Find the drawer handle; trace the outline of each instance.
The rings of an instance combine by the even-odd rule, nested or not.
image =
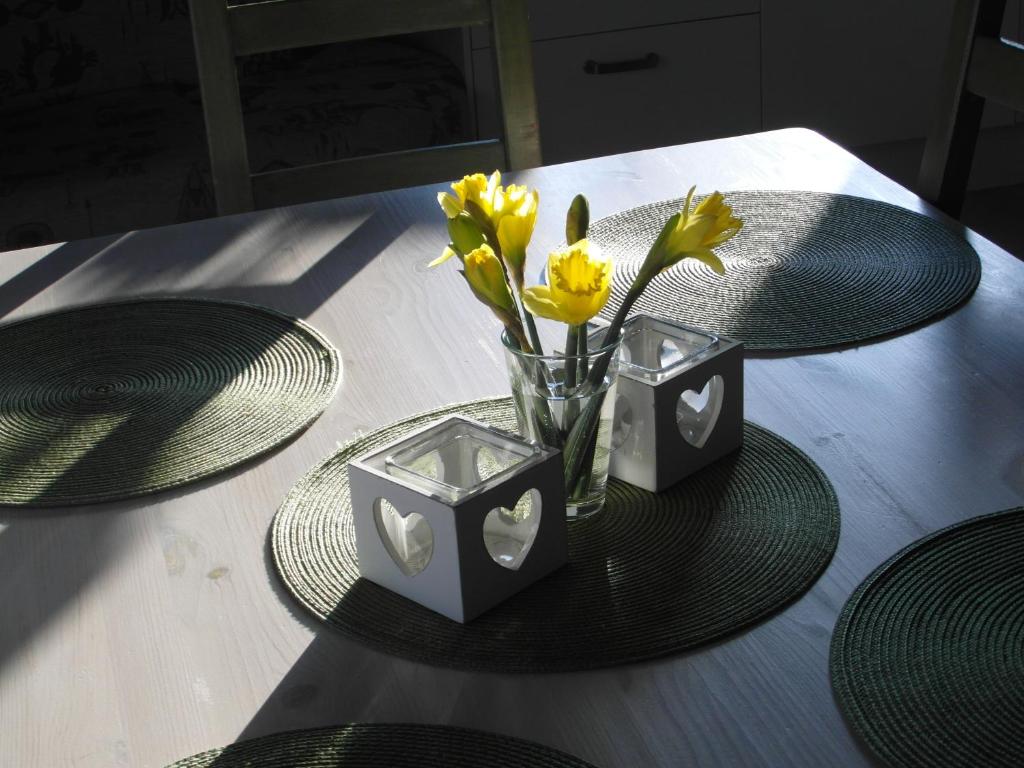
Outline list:
[[[586,73],[599,75],[655,68],[661,60],[657,53],[650,52],[640,58],[606,62],[600,62],[593,60],[587,60],[584,64],[583,68]]]

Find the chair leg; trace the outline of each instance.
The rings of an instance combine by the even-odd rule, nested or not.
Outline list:
[[[918,181],[919,193],[949,215],[959,218],[965,196],[985,102],[983,98],[967,90],[967,81],[974,41],[977,36],[998,37],[1007,0],[958,0],[954,8],[948,48],[941,75],[937,110],[929,131]]]
[[[253,210],[254,206],[236,67],[228,26],[226,2],[222,0],[192,0],[190,8],[212,173],[218,214],[223,215]]]

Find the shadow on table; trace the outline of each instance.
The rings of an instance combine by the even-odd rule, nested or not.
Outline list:
[[[0,286],[0,317],[5,316],[57,282],[67,280],[80,304],[139,297],[176,295],[248,301],[307,319],[363,268],[407,231],[436,218],[412,203],[404,207],[403,231],[378,213],[380,204],[378,195],[297,207],[266,223],[255,214],[208,220],[62,244]],[[325,247],[311,266],[296,275],[297,250]],[[424,190],[408,190],[393,194],[423,197]]]
[[[91,506],[47,508],[0,507],[0,560],[5,572],[0,591],[3,619],[0,623],[0,671],[59,612],[69,606],[97,575],[109,568],[126,542],[128,532],[117,523],[139,504],[125,500],[90,515]],[[9,437],[0,446],[0,464],[8,474],[19,473],[38,486],[35,498],[75,491],[82,477],[116,473],[130,486],[145,480],[166,441],[217,393],[210,392],[186,401],[174,418],[152,419],[145,413],[127,412],[110,421],[107,433],[82,455],[69,456],[56,450],[70,425],[53,422],[44,427],[50,431],[40,442],[38,431],[20,446]],[[372,212],[362,217],[352,230],[310,268],[290,283],[187,291],[190,296],[247,300],[302,317],[308,316],[401,234],[385,226]],[[125,297],[136,296],[152,275],[152,265],[142,255],[147,239],[180,235],[181,230],[170,228],[62,245],[3,286],[1,309],[10,311],[46,287],[47,280],[66,275],[87,263],[95,280],[120,279],[114,293]],[[127,462],[119,446],[125,435],[143,429],[149,440]],[[196,255],[183,252],[183,263],[173,267],[180,272],[199,267],[216,252]],[[320,227],[331,227],[333,208],[312,206],[310,215]],[[50,479],[38,476],[49,454],[63,463],[63,470]],[[265,351],[254,349],[238,355],[240,374]],[[200,486],[194,483],[150,497],[157,500],[191,492]],[[218,248],[228,248],[233,236],[226,235],[215,240]],[[248,218],[239,217],[232,231],[245,232]],[[227,471],[240,473],[251,467],[251,461]],[[211,221],[192,224],[224,230]],[[225,475],[218,474],[201,485],[222,481]],[[291,229],[282,238],[296,236]],[[301,430],[274,451],[301,434]]]
[[[458,723],[519,736],[545,731],[554,705],[576,710],[591,691],[621,678],[622,664],[596,665],[584,675],[566,670],[575,655],[594,656],[588,649],[616,638],[615,617],[638,612],[619,585],[638,579],[649,579],[658,569],[657,557],[649,561],[637,550],[628,558],[617,557],[615,543],[624,535],[623,524],[604,524],[596,517],[590,537],[574,548],[581,550],[568,565],[467,625],[459,625],[361,578],[343,592],[330,620],[308,619],[317,634],[236,739],[240,742],[275,732],[360,721],[393,722],[424,721]],[[626,664],[632,675],[655,676],[662,659]],[[303,610],[282,585],[268,554],[269,575],[288,606]],[[433,663],[415,661],[417,644],[430,644]],[[674,585],[682,590],[689,560],[673,570]],[[670,599],[654,609],[648,600],[644,610],[686,610],[685,604],[673,609]],[[731,640],[734,634],[699,644],[702,651]],[[706,523],[696,520],[686,531],[699,539]],[[494,701],[505,696],[514,700],[504,712]],[[545,617],[562,617],[560,630],[548,631],[552,622]],[[580,578],[590,583],[585,595],[574,588]],[[536,706],[522,707],[523,690]],[[497,653],[504,657],[491,664],[487,653]],[[722,467],[723,477],[732,471],[728,458]],[[683,651],[671,656],[675,664],[686,656]],[[330,623],[340,623],[347,629],[342,633]],[[434,666],[447,657],[451,666]],[[576,632],[563,631],[575,621]],[[690,553],[700,553],[699,543]],[[551,705],[551,695],[561,703]]]
[[[797,346],[776,351],[745,348],[747,358],[779,358],[825,354],[880,343],[931,324],[958,310],[969,297],[952,307],[918,321],[908,319],[928,310],[926,301],[907,307],[912,297],[917,301],[922,297],[909,291],[921,282],[930,285],[935,275],[923,264],[910,267],[896,263],[890,273],[879,259],[879,249],[894,257],[899,252],[896,243],[903,234],[913,238],[915,225],[925,227],[907,259],[926,260],[920,242],[932,243],[930,231],[937,225],[964,239],[967,233],[962,224],[936,212],[892,220],[880,219],[876,226],[864,219],[865,213],[847,209],[853,202],[840,195],[819,208],[812,206],[806,213],[814,222],[789,232],[746,229],[716,249],[726,268],[725,276],[717,277],[709,269],[699,268],[701,294],[692,297],[690,311],[694,316],[720,317],[721,333],[736,339]],[[659,314],[654,292],[637,302],[637,310]],[[901,327],[878,333],[892,323],[890,314]],[[836,335],[855,340],[835,344]],[[945,283],[939,287],[947,294],[951,289]],[[830,269],[832,264],[850,269]],[[859,261],[868,269],[858,269]]]
[[[108,249],[114,247],[119,241],[132,236],[127,234],[66,243],[58,247],[19,273],[0,285],[0,318],[4,317],[50,286],[75,271],[91,259]]]

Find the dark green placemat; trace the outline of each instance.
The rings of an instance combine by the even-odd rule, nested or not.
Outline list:
[[[935,220],[889,204],[851,196],[801,191],[732,191],[725,196],[745,224],[740,234],[716,249],[727,270],[722,278],[694,259],[685,260],[656,278],[635,306],[635,311],[659,315],[745,341],[747,349],[774,350],[817,348],[856,342],[902,330],[949,310],[966,300],[978,285],[981,270],[977,253],[961,236]],[[664,221],[681,207],[681,199],[641,206],[594,222],[588,237],[615,258],[616,271],[612,294],[604,313],[610,317],[618,307]]]
[[[594,768],[588,763],[559,751],[531,742],[481,731],[445,726],[406,724],[350,724],[327,728],[280,733],[237,743],[222,749],[216,749],[176,762],[166,768],[483,768],[503,766],[510,768]]]
[[[315,419],[334,395],[340,379],[342,362],[334,349],[317,331],[300,321],[266,308],[231,302],[168,298],[118,302],[77,308],[0,326],[0,505],[50,506],[80,504],[129,498],[177,486],[217,473],[273,449]]]
[[[892,766],[1024,766],[1024,508],[1018,508],[958,523],[910,545],[874,571],[849,599],[837,622],[831,649],[831,673],[834,692],[852,727],[878,756]]]
[[[839,510],[831,485],[817,466],[792,445],[764,429],[747,423],[744,448],[658,496],[620,482],[610,481],[606,508],[594,517],[569,524],[570,563],[467,625],[459,625],[366,580],[359,579],[346,472],[347,461],[420,425],[451,413],[461,413],[506,429],[516,429],[510,397],[440,408],[357,438],[307,474],[290,493],[272,523],[272,547],[275,564],[288,590],[311,612],[352,638],[393,654],[443,666],[494,671],[561,671],[609,666],[662,656],[723,638],[781,609],[809,588],[830,561],[839,533]]]

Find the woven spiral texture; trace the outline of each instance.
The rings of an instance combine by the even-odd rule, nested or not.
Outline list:
[[[272,550],[277,569],[288,589],[308,610],[352,638],[392,654],[441,666],[488,671],[562,671],[610,666],[668,655],[725,637],[781,609],[810,587],[832,558],[839,532],[839,509],[830,483],[817,466],[792,445],[762,428],[747,423],[744,448],[658,495],[613,480],[609,483],[605,508],[594,517],[569,524],[570,563],[468,624],[455,623],[358,576],[357,554],[345,463],[419,425],[456,412],[514,431],[516,424],[510,397],[444,407],[359,437],[312,470],[287,496],[272,526]]]
[[[840,615],[831,646],[831,674],[834,691],[850,725],[887,765],[941,768],[948,766],[1024,766],[1024,507],[970,519],[915,542],[882,565],[855,591]]]
[[[741,233],[715,249],[727,271],[720,277],[696,259],[685,259],[654,279],[632,310],[657,315],[742,340],[749,350],[783,350],[817,348],[856,342],[902,330],[956,307],[971,295],[979,282],[981,269],[977,253],[962,237],[935,220],[892,205],[845,195],[792,191],[733,191],[725,197],[745,223]],[[616,268],[612,294],[603,314],[610,318],[616,312],[664,222],[682,207],[682,199],[641,206],[594,222],[588,236],[614,257]]]
[[[212,750],[174,763],[166,768],[427,768],[432,766],[454,768],[593,768],[591,764],[559,751],[530,742],[480,731],[446,726],[403,724],[350,724],[342,726],[280,733],[236,743],[225,748]]]
[[[187,299],[150,299],[96,305],[59,312],[0,326],[0,357],[4,368],[0,383],[0,504],[38,506],[85,504],[134,497],[196,481],[267,452],[309,424],[326,407],[338,385],[342,365],[336,352],[318,332],[299,321],[265,308],[238,303]]]

